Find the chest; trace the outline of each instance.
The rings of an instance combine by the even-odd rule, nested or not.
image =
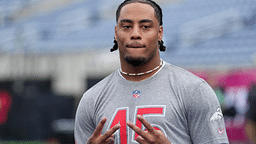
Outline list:
[[[115,134],[115,138],[120,142],[117,143],[129,143],[134,142],[138,135],[125,124],[129,121],[131,122],[141,129],[146,130],[143,125],[135,116],[139,115],[143,116],[155,129],[160,130],[164,133],[167,137],[173,134],[178,129],[184,133],[187,133],[187,127],[186,112],[182,100],[170,88],[169,90],[165,89],[149,87],[137,87],[135,86],[130,88],[125,88],[119,87],[119,90],[115,89],[106,92],[101,96],[101,100],[97,104],[95,113],[97,124],[101,119],[103,117],[107,117],[107,122],[103,129],[103,134],[109,129],[119,123],[121,126],[119,131]]]

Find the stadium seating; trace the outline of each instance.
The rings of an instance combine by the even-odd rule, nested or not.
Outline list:
[[[233,65],[243,64],[252,65],[252,57],[256,52],[255,47],[256,27],[255,23],[252,19],[255,14],[255,6],[256,2],[252,0],[242,1],[244,0],[217,0],[213,1],[197,0],[186,0],[175,3],[165,4],[162,7],[164,15],[164,38],[167,48],[167,52],[161,54],[163,59],[174,64],[182,66],[202,65],[209,66],[215,66],[220,63],[235,64]],[[102,0],[93,1],[89,0],[85,1],[74,1],[74,2],[51,11],[50,13],[41,13],[22,21],[18,21],[9,26],[0,26],[0,35],[5,36],[6,31],[12,31],[21,26],[24,43],[23,48],[28,53],[60,53],[73,52],[90,51],[108,48],[112,47],[113,43],[115,21],[114,17],[115,13],[111,13],[112,17],[105,17],[101,14],[117,6],[118,2],[112,2],[104,9],[96,3],[102,3]],[[14,44],[17,37],[17,32],[8,33],[8,39],[0,40],[0,52],[7,53],[11,53],[16,50]],[[193,32],[199,40],[187,45],[183,38],[189,35],[189,32]],[[229,30],[229,23],[221,21],[222,19],[227,20],[221,16],[223,12],[226,16],[231,19],[230,22],[238,23],[239,27]],[[214,27],[212,29],[211,20],[221,27],[215,27],[215,29],[223,28],[220,34],[214,34]],[[202,31],[205,36],[214,35],[212,37],[201,39],[200,33],[196,33],[197,30]],[[11,2],[0,0],[2,6],[10,6]],[[197,23],[202,25],[202,28],[198,27]],[[204,27],[207,27],[207,30],[204,34]],[[212,33],[207,34],[208,30]],[[189,38],[193,38],[192,34]]]

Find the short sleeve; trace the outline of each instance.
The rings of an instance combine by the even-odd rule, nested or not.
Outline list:
[[[93,121],[93,112],[94,108],[93,103],[94,105],[93,100],[90,100],[87,96],[86,98],[86,93],[85,93],[78,106],[75,119],[75,128],[74,132],[75,140],[77,144],[85,144],[89,138],[93,133],[95,129],[95,125]]]
[[[187,103],[188,103],[187,111],[188,119],[188,126],[192,141],[197,144],[204,143],[228,143],[224,121],[223,115],[216,95],[212,88],[204,81],[205,82],[203,82],[196,86],[194,91],[188,99]]]

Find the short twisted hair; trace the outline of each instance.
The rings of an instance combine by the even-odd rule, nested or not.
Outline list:
[[[122,7],[128,4],[135,2],[137,2],[151,5],[154,9],[155,11],[155,15],[158,21],[160,26],[164,25],[163,24],[162,18],[163,18],[162,10],[160,6],[155,2],[151,0],[125,0],[124,2],[120,4],[116,12],[116,21],[118,24],[118,21]]]

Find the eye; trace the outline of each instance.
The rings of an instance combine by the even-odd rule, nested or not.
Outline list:
[[[126,29],[130,28],[131,26],[128,25],[124,25],[123,28]]]
[[[145,26],[147,25],[144,26],[142,27],[146,29],[149,28],[149,26]]]

